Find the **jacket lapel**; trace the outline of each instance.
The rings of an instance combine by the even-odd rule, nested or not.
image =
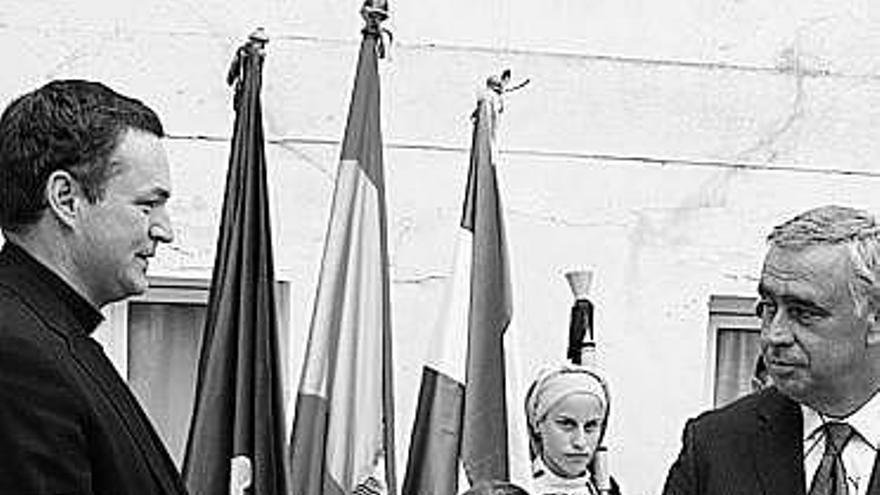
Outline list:
[[[764,393],[757,407],[758,426],[755,441],[755,461],[765,495],[805,495],[805,482],[803,462],[803,421],[801,412],[797,403],[783,396],[774,388]]]

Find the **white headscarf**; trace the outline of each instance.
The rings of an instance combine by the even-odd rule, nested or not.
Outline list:
[[[606,425],[609,400],[607,389],[603,379],[595,371],[583,366],[566,363],[542,369],[528,391],[525,402],[525,410],[530,443],[530,455],[533,460],[540,455],[540,435],[537,427],[546,417],[552,407],[568,396],[576,394],[586,394],[596,396],[605,412],[605,417],[602,423],[602,432],[600,438],[604,435]]]

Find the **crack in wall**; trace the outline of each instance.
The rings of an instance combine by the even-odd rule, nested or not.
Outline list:
[[[780,69],[793,74],[795,83],[794,94],[790,107],[783,120],[770,131],[758,139],[756,143],[750,147],[737,154],[737,159],[745,160],[754,159],[754,155],[765,155],[758,159],[766,163],[774,163],[782,151],[776,147],[788,134],[796,131],[796,127],[806,113],[805,106],[806,93],[804,89],[804,79],[809,75],[813,75],[809,69],[805,69],[800,56],[797,51],[796,47],[789,47],[780,54]]]

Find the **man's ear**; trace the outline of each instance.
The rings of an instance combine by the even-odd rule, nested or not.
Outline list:
[[[51,173],[47,181],[45,190],[47,198],[48,207],[58,221],[67,226],[72,226],[77,216],[79,203],[83,198],[81,192],[81,187],[69,172],[65,170],[57,170]]]

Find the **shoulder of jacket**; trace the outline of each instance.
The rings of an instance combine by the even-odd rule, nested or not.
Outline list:
[[[716,441],[722,439],[726,436],[738,436],[755,429],[763,408],[779,408],[786,399],[774,390],[766,389],[759,392],[753,393],[720,408],[706,411],[688,421],[688,428],[698,436]]]
[[[57,356],[58,351],[69,346],[66,335],[53,326],[40,312],[36,304],[14,288],[0,280],[0,345],[7,346],[19,346],[9,349],[14,352],[42,354],[48,353]]]

